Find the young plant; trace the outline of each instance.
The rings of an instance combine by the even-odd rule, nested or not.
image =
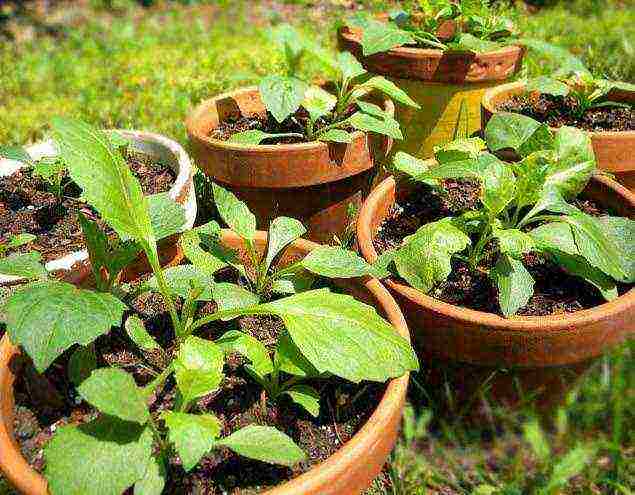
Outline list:
[[[0,275],[23,278],[30,280],[42,278],[46,277],[46,271],[42,265],[40,254],[35,252],[6,254],[8,250],[13,249],[27,245],[35,239],[34,235],[25,233],[11,236],[6,243],[0,242]]]
[[[424,225],[405,239],[400,247],[384,255],[384,261],[411,285],[427,293],[447,279],[452,269],[451,258],[459,258],[469,263],[472,269],[486,272],[498,290],[501,312],[509,318],[526,305],[534,292],[534,280],[523,264],[523,255],[533,251],[548,257],[570,274],[581,278],[597,288],[608,301],[618,297],[616,283],[635,283],[635,270],[630,242],[635,234],[635,220],[613,216],[593,217],[584,213],[570,203],[584,188],[597,168],[589,137],[585,132],[569,127],[562,127],[554,133],[547,126],[522,115],[501,113],[491,119],[485,131],[486,142],[476,138],[458,140],[438,148],[436,154],[437,165],[429,168],[425,162],[403,153],[396,154],[395,167],[415,180],[436,187],[439,180],[450,178],[469,178],[480,182],[480,207],[456,217],[449,217]],[[511,149],[522,158],[517,163],[506,163],[485,150],[486,146],[493,152]],[[486,253],[496,258],[496,264],[491,268],[483,263]]]
[[[306,457],[287,435],[271,427],[251,425],[221,437],[222,423],[214,414],[197,412],[197,400],[219,389],[224,377],[225,353],[238,352],[248,357],[250,369],[273,399],[284,394],[314,414],[318,392],[299,382],[310,375],[334,375],[356,382],[363,380],[385,381],[419,367],[410,344],[370,307],[350,297],[323,289],[299,291],[308,287],[300,282],[303,272],[352,277],[373,270],[353,253],[337,248],[323,248],[279,271],[272,268],[283,249],[305,232],[294,219],[278,219],[272,223],[264,263],[259,259],[255,245],[255,217],[231,194],[215,185],[214,194],[219,213],[232,230],[242,238],[253,265],[242,265],[236,254],[219,243],[220,227],[213,222],[183,234],[181,244],[191,264],[164,269],[160,267],[156,240],[159,236],[152,222],[151,206],[118,150],[105,134],[79,122],[56,118],[52,128],[71,177],[83,190],[83,197],[121,237],[139,246],[151,265],[153,277],[140,289],[160,292],[170,313],[175,343],[164,350],[135,315],[126,318],[124,330],[140,351],[156,350],[164,356],[165,367],[148,366],[156,376],[150,383],[140,388],[131,375],[117,368],[97,368],[94,340],[120,325],[129,300],[136,294],[113,289],[122,260],[133,258],[124,245],[110,246],[94,229],[94,225],[84,221],[93,268],[100,290],[93,291],[46,278],[27,285],[11,295],[4,308],[9,339],[27,353],[40,373],[65,351],[75,346],[67,369],[81,397],[102,413],[92,423],[60,427],[45,449],[47,485],[52,494],[73,493],[119,494],[134,485],[135,493],[161,493],[166,481],[166,461],[173,449],[178,454],[186,471],[191,470],[208,451],[225,446],[238,454],[260,461],[290,466]],[[230,320],[245,315],[276,315],[284,321],[287,330],[277,344],[273,360],[262,343],[242,332],[230,331],[214,342],[194,335],[210,322]],[[173,375],[177,392],[174,408],[158,416],[151,414],[148,403]],[[242,285],[215,281],[214,274],[227,267],[236,268]],[[215,301],[217,312],[199,317],[196,311],[199,301]],[[294,294],[271,302],[262,302],[269,290]],[[184,300],[177,311],[176,298]]]
[[[234,134],[231,138],[232,142],[247,144],[259,144],[272,138],[295,137],[313,141],[329,141],[351,143],[352,137],[347,129],[351,128],[362,131],[379,133],[398,139],[404,139],[396,120],[379,106],[364,100],[373,90],[382,93],[396,101],[415,108],[420,108],[406,93],[384,77],[376,76],[360,80],[367,72],[352,54],[343,52],[334,57],[304,38],[290,26],[282,25],[274,33],[274,37],[283,48],[287,62],[288,72],[285,76],[273,75],[264,77],[259,84],[260,94],[266,108],[279,124],[291,120],[303,132],[270,134],[260,130],[249,130]],[[305,54],[315,56],[330,67],[338,76],[332,83],[335,89],[334,94],[319,86],[305,82],[297,74],[300,61]],[[302,107],[309,116],[302,123],[295,115]]]

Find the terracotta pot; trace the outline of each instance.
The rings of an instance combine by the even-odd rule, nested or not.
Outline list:
[[[408,374],[390,381],[383,396],[376,409],[367,422],[345,445],[329,458],[306,473],[264,493],[267,495],[353,495],[362,492],[381,471],[395,443],[401,423],[401,418],[408,385]],[[13,385],[17,372],[13,359],[19,352],[5,336],[0,343],[0,453],[0,469],[6,478],[24,495],[44,495],[48,494],[45,479],[32,469],[21,454],[13,433],[14,407]],[[397,304],[389,293],[376,279],[363,280],[342,280],[341,285],[345,290],[364,302],[375,305],[403,337],[409,339],[408,329]],[[290,262],[303,257],[318,245],[308,241],[300,240],[293,243],[287,251],[283,262]],[[244,257],[242,241],[232,232],[224,230],[222,234],[222,242],[228,247],[241,250]],[[256,245],[261,253],[266,245],[266,232],[257,232]]]
[[[456,306],[440,301],[391,277],[385,283],[401,307],[411,330],[416,349],[424,363],[427,357],[453,363],[467,363],[461,366],[454,365],[457,392],[467,396],[494,371],[504,368],[515,370],[514,376],[501,374],[492,384],[492,397],[512,403],[521,400],[511,379],[518,380],[523,389],[534,391],[545,389],[544,403],[548,404],[558,399],[588,365],[589,361],[620,342],[635,331],[635,289],[610,302],[571,314],[539,317],[514,317],[507,319],[497,315]],[[388,177],[373,190],[360,211],[357,227],[358,242],[364,257],[370,263],[378,257],[372,242],[377,230],[397,199],[406,195],[408,191],[397,187],[394,177]],[[613,181],[599,176],[592,179],[584,192],[585,196],[613,209],[618,215],[635,218],[635,195]],[[566,373],[572,372],[572,376],[556,387]]]
[[[394,151],[403,151],[422,158],[432,157],[434,146],[443,144],[462,134],[465,128],[469,136],[480,130],[480,101],[486,90],[512,77],[520,69],[525,50],[519,46],[508,46],[492,52],[477,54],[470,52],[446,51],[403,46],[367,57],[363,55],[361,43],[362,30],[344,26],[339,31],[339,42],[340,48],[351,52],[361,61],[367,70],[387,77],[404,90],[421,106],[420,110],[400,105],[396,105],[396,118],[400,123],[405,139],[395,144]],[[388,17],[384,15],[379,19]]]
[[[184,207],[186,220],[184,231],[193,227],[197,212],[196,196],[193,181],[194,170],[189,157],[182,147],[176,142],[161,135],[140,131],[116,130],[117,133],[130,140],[134,150],[158,160],[172,168],[177,175],[174,184],[169,191],[170,197]],[[74,280],[79,272],[90,270],[87,250],[83,249],[69,254],[61,258],[46,263],[47,270],[59,277],[69,280]],[[180,262],[182,256],[174,237],[160,243],[160,258],[164,264],[172,264]],[[52,139],[26,147],[26,150],[33,160],[56,156],[58,152]],[[7,176],[28,165],[22,162],[0,158],[0,175]],[[4,275],[0,274],[0,285],[13,285],[25,281],[19,277]],[[146,263],[140,260],[140,265],[136,270],[146,270]]]
[[[635,150],[635,131],[619,131],[615,132],[607,131],[589,132],[597,161],[598,167],[614,175],[617,180],[633,192],[635,191]],[[481,110],[483,129],[493,114],[497,112],[498,107],[512,96],[525,93],[526,82],[515,82],[490,89],[483,95]],[[613,90],[610,95],[611,99],[615,101],[635,104],[635,93],[622,90]]]
[[[256,216],[259,228],[266,229],[274,218],[281,215],[297,218],[307,226],[309,239],[324,242],[332,240],[334,234],[342,235],[351,223],[350,210],[357,211],[370,188],[376,162],[386,155],[392,145],[392,138],[355,132],[351,144],[317,142],[274,145],[242,145],[211,138],[209,134],[227,119],[243,116],[265,115],[266,111],[255,86],[223,94],[202,102],[187,119],[186,125],[196,162],[207,176],[232,191],[249,206]],[[384,109],[392,115],[395,108],[390,100],[382,100]]]

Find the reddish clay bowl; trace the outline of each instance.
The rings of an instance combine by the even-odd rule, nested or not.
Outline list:
[[[507,319],[492,313],[477,311],[445,303],[392,278],[384,281],[400,305],[411,329],[418,352],[469,364],[498,367],[540,368],[574,364],[596,357],[611,347],[623,341],[635,328],[635,289],[610,302],[571,314],[539,317],[514,317]],[[388,177],[371,192],[360,212],[357,227],[358,242],[364,257],[369,263],[377,260],[377,253],[373,245],[373,237],[395,202],[406,191],[398,190],[394,177]],[[584,192],[585,196],[613,209],[618,215],[635,218],[635,195],[614,181],[598,176],[592,179]]]
[[[635,187],[635,131],[619,131],[615,132],[605,131],[595,131],[589,133],[599,168],[614,174],[617,180],[633,192]],[[512,96],[525,93],[526,83],[522,82],[509,83],[488,90],[484,95],[481,106],[482,129],[484,129],[492,115],[497,112],[500,105],[511,98]],[[631,92],[614,90],[611,95],[612,100],[620,102],[635,103],[635,92]]]
[[[354,131],[351,144],[318,142],[272,145],[244,145],[211,138],[209,134],[227,119],[263,115],[267,113],[256,86],[223,94],[202,102],[187,119],[186,126],[196,162],[207,176],[231,190],[250,207],[256,216],[259,227],[266,229],[273,218],[283,215],[301,219],[308,229],[308,238],[319,241],[331,241],[333,234],[342,234],[351,221],[349,214],[350,207],[359,208],[369,189],[376,162],[388,153],[392,145],[392,138]],[[389,100],[380,100],[389,115],[394,115],[394,104]]]
[[[306,473],[266,492],[265,495],[351,495],[361,493],[381,471],[396,442],[408,385],[409,374],[389,381],[384,395],[366,424],[341,448],[329,458]],[[17,373],[11,360],[19,354],[19,350],[11,344],[6,335],[0,343],[0,468],[6,478],[24,495],[47,495],[47,482],[41,475],[34,471],[21,454],[13,433],[14,407],[13,385]],[[375,279],[338,281],[348,292],[364,302],[374,305],[390,322],[402,337],[409,339],[409,332],[402,314],[389,292]],[[285,254],[284,262],[290,262],[303,257],[318,245],[309,241],[299,240],[292,244]],[[224,230],[222,234],[222,243],[228,247],[239,250],[245,256],[242,240],[232,232]],[[258,232],[255,243],[259,251],[264,251],[266,244],[266,232]]]

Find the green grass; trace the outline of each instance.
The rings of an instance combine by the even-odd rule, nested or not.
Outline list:
[[[264,31],[272,24],[288,18],[332,48],[334,44],[334,25],[345,13],[346,0],[296,0],[284,2],[206,1],[157,2],[148,10],[129,0],[113,0],[111,10],[103,0],[93,0],[87,8],[84,2],[65,3],[45,17],[10,16],[1,28],[15,35],[14,41],[0,40],[0,144],[26,143],[41,138],[52,115],[78,116],[99,126],[145,129],[160,132],[186,143],[183,121],[193,106],[203,99],[236,86],[255,82],[260,75],[280,69],[282,58],[269,44]],[[389,469],[395,485],[390,494],[553,494],[560,486],[547,490],[549,482],[559,477],[564,493],[581,494],[609,493],[628,494],[635,484],[635,345],[628,343],[598,362],[569,397],[564,407],[541,419],[540,428],[536,428],[534,404],[530,401],[519,411],[487,406],[487,420],[476,426],[447,411],[450,403],[454,411],[486,406],[487,393],[471,402],[452,403],[452,384],[442,399],[421,374],[413,377],[409,419]],[[521,5],[511,11],[525,34],[563,45],[579,56],[598,75],[635,82],[635,9],[622,7],[627,3],[574,0],[528,15]],[[529,55],[523,74],[534,75],[547,72],[554,66]],[[368,7],[379,11],[395,4],[386,0],[365,0]],[[309,77],[323,75],[323,69],[313,61],[303,69]],[[0,493],[9,491],[0,478]]]

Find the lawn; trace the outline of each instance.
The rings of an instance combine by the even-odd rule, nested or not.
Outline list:
[[[204,98],[236,86],[252,83],[262,74],[279,69],[283,57],[268,43],[267,27],[282,21],[290,21],[328,46],[335,47],[334,26],[357,6],[378,10],[394,7],[394,2],[341,0],[245,1],[240,0],[135,2],[126,0],[84,0],[73,2],[53,2],[46,12],[39,1],[25,12],[15,12],[10,1],[0,3],[0,144],[24,144],[46,136],[48,120],[58,114],[79,117],[102,127],[135,128],[159,132],[186,143],[183,120],[193,106]],[[372,494],[552,494],[632,493],[635,477],[635,342],[628,343],[595,363],[581,382],[570,392],[563,407],[539,416],[530,397],[521,409],[512,411],[489,403],[486,383],[473,400],[456,404],[450,382],[434,388],[423,373],[413,377],[404,431],[387,473],[393,481],[390,489],[374,487]],[[572,0],[531,12],[523,5],[508,8],[525,35],[563,45],[581,58],[595,74],[635,82],[635,9],[628,7],[629,1]],[[557,64],[529,54],[522,76],[545,73]],[[307,75],[318,77],[325,69],[311,60],[302,67]],[[466,419],[475,408],[483,412],[483,419],[475,424]],[[0,493],[10,492],[0,477]]]

